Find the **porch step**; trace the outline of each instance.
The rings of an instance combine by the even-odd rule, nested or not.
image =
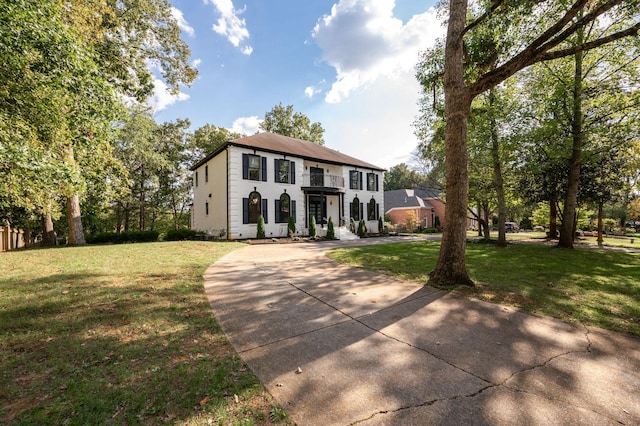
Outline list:
[[[342,226],[344,227],[340,227],[336,236],[339,239],[345,241],[352,240],[356,240],[360,239],[360,237],[353,233],[346,227]]]

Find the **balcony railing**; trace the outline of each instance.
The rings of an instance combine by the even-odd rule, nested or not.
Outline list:
[[[303,174],[303,187],[317,187],[340,188],[344,188],[344,177],[336,175],[319,175]]]

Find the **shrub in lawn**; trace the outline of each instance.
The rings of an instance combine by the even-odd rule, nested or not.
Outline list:
[[[93,235],[88,238],[88,241],[93,244],[102,244],[109,243],[116,244],[142,242],[153,242],[158,240],[159,235],[159,231],[127,231],[122,233],[112,232],[98,233]]]
[[[422,231],[422,233],[430,234],[437,233],[439,232],[437,228],[424,228]]]
[[[327,227],[327,231],[326,238],[331,240],[335,239],[335,234],[334,225],[331,217],[329,217]]]
[[[261,214],[258,218],[257,225],[257,239],[261,239],[265,238],[265,223],[264,218]]]
[[[356,233],[356,228],[355,221],[353,217],[351,217],[350,220],[350,224],[349,228],[350,232],[355,233]]]
[[[311,238],[315,238],[317,234],[316,225],[316,221],[315,216],[311,216],[310,220],[309,229],[309,237]]]
[[[167,231],[165,238],[166,241],[176,241],[193,240],[198,233],[198,231],[184,228],[182,229],[174,229]]]
[[[288,221],[288,234],[290,238],[293,238],[294,237],[296,232],[296,228],[294,218],[293,216],[289,216]]]

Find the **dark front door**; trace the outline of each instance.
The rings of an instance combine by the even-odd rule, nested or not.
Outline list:
[[[323,218],[325,218],[327,214],[326,206],[326,202],[327,201],[323,200],[324,196],[319,196],[309,195],[309,218],[314,215],[317,224],[324,224]]]
[[[312,187],[323,187],[324,185],[324,169],[311,167],[310,170],[310,182]]]

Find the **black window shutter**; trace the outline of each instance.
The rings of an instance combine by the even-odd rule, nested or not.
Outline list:
[[[295,162],[291,161],[290,164],[290,182],[291,184],[295,184]]]
[[[243,224],[245,224],[249,223],[249,199],[247,198],[243,198]]]
[[[268,201],[265,199],[263,199],[262,202],[262,214],[266,225],[267,222],[268,224]]]
[[[243,179],[247,180],[249,177],[249,158],[248,154],[242,154]]]
[[[380,207],[379,203],[376,203],[376,219],[377,221],[380,217]]]
[[[277,199],[275,201],[275,222],[273,223],[281,223],[280,210],[280,201],[281,200]]]
[[[262,181],[267,181],[267,158],[265,157],[261,157],[262,161]]]
[[[296,222],[296,202],[297,201],[293,200],[290,202],[291,204],[290,214],[293,218],[295,224]]]
[[[274,159],[274,182],[279,182],[279,164],[280,160],[278,159]]]
[[[375,190],[376,192],[379,191],[379,176],[377,173],[375,176]]]
[[[371,204],[369,203],[367,203],[367,216],[366,216],[368,220],[371,216]]]
[[[363,203],[360,203],[360,219],[364,219],[364,214],[363,214],[364,212]]]
[[[363,173],[361,172],[359,172],[359,190],[362,190],[363,188]]]

